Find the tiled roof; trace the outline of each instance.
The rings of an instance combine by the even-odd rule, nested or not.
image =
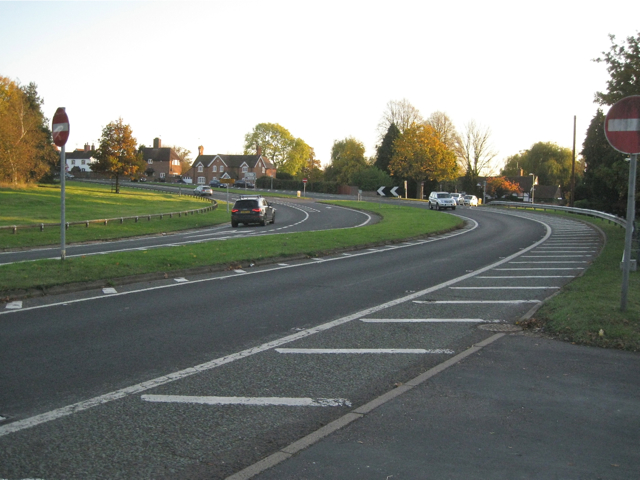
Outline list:
[[[250,168],[255,168],[261,158],[264,162],[266,168],[275,168],[271,163],[267,157],[258,155],[236,155],[219,154],[215,155],[200,155],[194,160],[194,165],[200,162],[206,167],[209,167],[218,156],[228,167],[240,168],[245,162]]]
[[[66,152],[65,155],[65,159],[90,159],[95,153],[95,151],[91,151],[77,150],[79,151]]]
[[[160,148],[143,148],[143,157],[145,161],[151,159],[155,162],[162,161],[178,160],[180,159],[173,149],[168,147],[164,147]]]

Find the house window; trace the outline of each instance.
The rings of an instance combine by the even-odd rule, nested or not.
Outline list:
[[[71,160],[71,164],[74,165],[75,165],[75,160]]]
[[[242,172],[245,173],[249,172],[248,171],[248,167],[247,166],[243,166],[242,168]]]
[[[180,161],[178,160],[173,160],[172,163],[174,165],[179,165],[180,163]]]
[[[153,160],[152,159],[148,159],[148,164],[153,164]]]
[[[217,172],[217,167],[215,164],[212,168],[212,172]]]
[[[198,165],[197,171],[200,173],[203,172],[203,167],[202,165]]]
[[[86,160],[82,159],[84,160],[81,160],[81,164],[84,165],[86,164]]]
[[[197,180],[197,184],[205,184],[206,182],[206,178],[204,177],[198,177]]]
[[[165,173],[163,172],[160,173],[160,178],[165,178]]]
[[[222,166],[220,166],[220,171],[219,169],[220,173],[224,172],[224,167]]]
[[[262,167],[262,174],[265,174],[265,169],[266,168]]]

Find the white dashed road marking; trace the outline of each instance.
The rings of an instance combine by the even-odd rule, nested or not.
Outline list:
[[[142,400],[150,402],[171,403],[181,403],[215,405],[240,405],[263,406],[295,406],[328,407],[340,407],[345,406],[349,407],[352,405],[349,400],[341,398],[298,398],[276,397],[228,397],[206,396],[158,395],[142,395]]]

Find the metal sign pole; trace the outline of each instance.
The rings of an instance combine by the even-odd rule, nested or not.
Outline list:
[[[65,245],[66,241],[65,236],[66,231],[65,210],[65,191],[66,169],[66,162],[65,145],[62,145],[61,149],[60,158],[61,200],[61,260],[65,261],[66,255],[66,249]]]
[[[626,312],[629,280],[629,276],[631,261],[631,255],[633,228],[635,219],[635,197],[636,181],[637,159],[637,154],[631,154],[630,160],[628,192],[627,213],[627,217],[624,254],[622,290],[621,299],[621,310]]]

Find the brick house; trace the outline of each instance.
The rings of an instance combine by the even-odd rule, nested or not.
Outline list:
[[[204,155],[204,148],[200,146],[198,156],[193,163],[189,173],[195,184],[209,184],[212,179],[233,179],[237,180],[244,179],[254,182],[259,178],[265,176],[275,177],[276,173],[276,169],[269,159],[261,154],[260,150],[254,155],[228,155],[224,154]]]
[[[142,151],[143,153],[143,158],[146,163],[145,173],[150,177],[155,179],[166,180],[180,176],[182,173],[180,158],[172,148],[168,147],[161,147],[161,141],[158,137],[153,140],[153,148],[144,147]]]
[[[83,172],[91,172],[91,164],[97,162],[97,158],[94,158],[95,148],[93,145],[85,144],[83,149],[77,149],[72,152],[66,152],[65,156],[66,166],[66,171],[70,172],[75,168],[75,173],[79,170]]]

